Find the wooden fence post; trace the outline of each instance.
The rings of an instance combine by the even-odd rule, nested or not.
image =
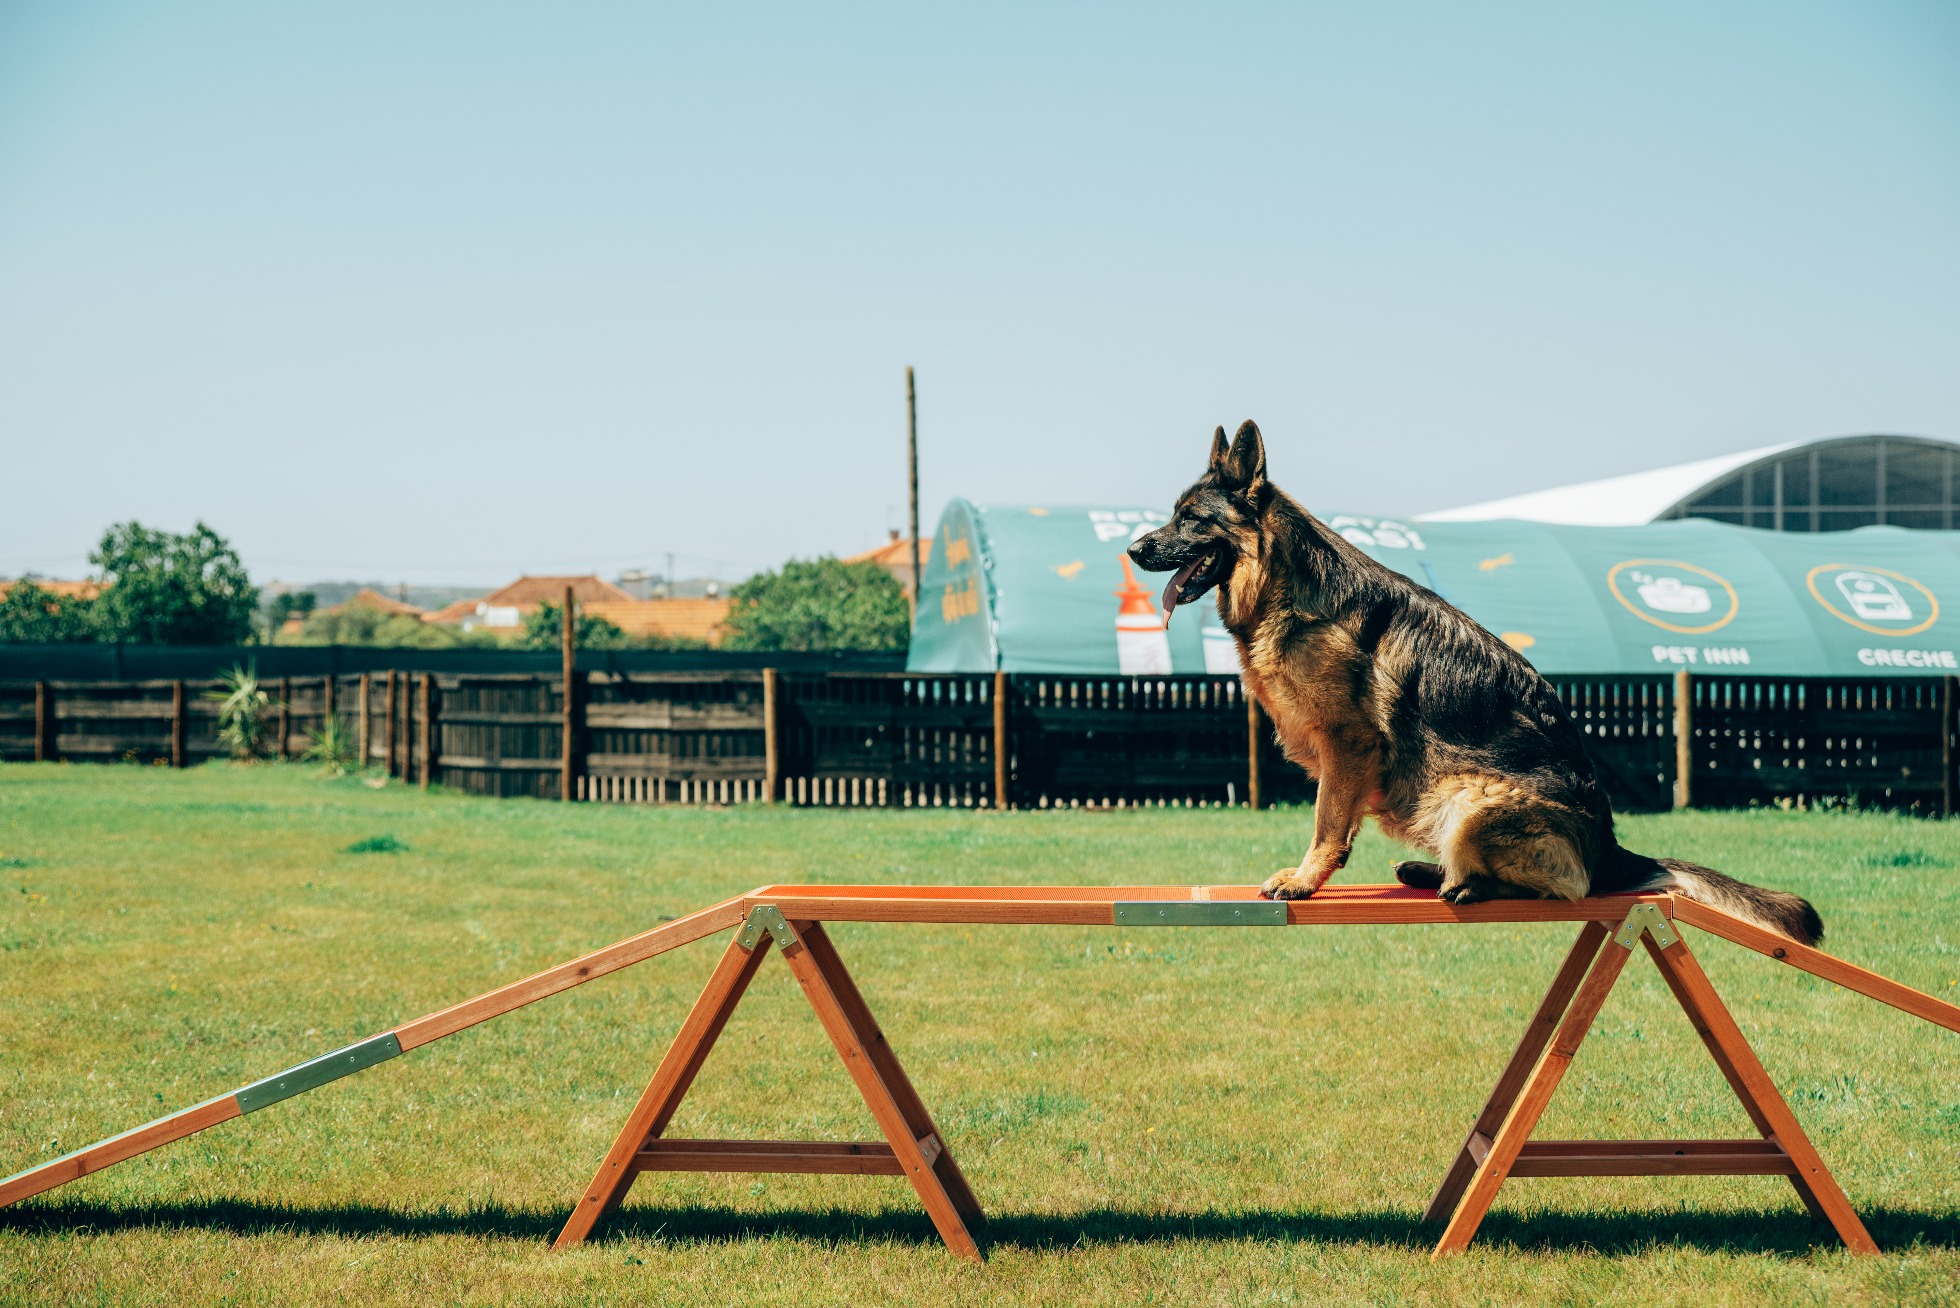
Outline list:
[[[420,697],[419,778],[420,786],[425,789],[429,788],[435,768],[435,680],[433,674],[424,673],[421,678]]]
[[[371,673],[364,672],[359,675],[358,689],[359,701],[358,732],[360,756],[360,768],[364,770],[371,765]]]
[[[1261,754],[1262,736],[1261,711],[1257,698],[1248,692],[1246,696],[1248,715],[1248,785],[1247,790],[1248,804],[1250,811],[1258,811],[1261,806]]]
[[[391,668],[387,672],[386,705],[385,768],[388,775],[396,775],[398,753],[397,749],[398,695],[398,671]]]
[[[400,778],[405,785],[413,781],[415,762],[415,688],[413,674],[403,670],[400,676],[400,754],[399,758]]]
[[[331,675],[323,677],[322,688],[323,709],[322,732],[334,729],[337,713],[337,678]]]
[[[1942,762],[1942,819],[1953,817],[1955,805],[1955,677],[1947,676],[1942,679],[1940,723]]]
[[[278,707],[278,756],[283,760],[290,756],[291,703],[292,693],[292,684],[291,677],[280,679],[280,699]]]
[[[172,684],[172,698],[170,764],[171,768],[180,769],[186,767],[187,735],[186,690],[184,680],[174,680]]]
[[[54,708],[51,687],[47,681],[36,681],[35,698],[35,761],[40,762],[51,761],[56,757],[54,722]]]
[[[1009,689],[1008,676],[1004,670],[997,669],[994,675],[993,692],[994,808],[1003,812],[1010,807],[1009,780],[1010,752],[1008,704]]]
[[[564,590],[564,602],[561,617],[561,643],[563,690],[560,773],[561,801],[571,801],[574,797],[574,758],[576,723],[575,657],[576,653],[575,602],[573,587],[567,585]]]
[[[772,804],[778,800],[780,784],[780,752],[778,718],[779,690],[779,671],[772,667],[762,669],[763,705],[765,745],[765,802]]]
[[[1675,713],[1674,720],[1676,755],[1676,772],[1674,792],[1674,809],[1683,810],[1692,807],[1693,737],[1692,674],[1687,668],[1677,670],[1675,681]]]

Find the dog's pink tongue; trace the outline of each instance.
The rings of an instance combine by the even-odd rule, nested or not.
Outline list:
[[[1167,585],[1162,596],[1163,623],[1167,629],[1173,612],[1178,603],[1178,595],[1183,586],[1195,572],[1202,560],[1197,560],[1187,565],[1178,571]]]

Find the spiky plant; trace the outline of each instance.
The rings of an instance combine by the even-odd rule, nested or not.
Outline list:
[[[236,760],[252,759],[259,754],[265,732],[265,718],[275,703],[262,687],[254,664],[235,665],[219,675],[217,688],[207,692],[205,698],[216,705],[219,740]]]
[[[324,775],[337,777],[343,775],[360,764],[358,742],[337,715],[327,717],[319,730],[309,734],[309,745],[302,756],[305,761],[320,764]]]

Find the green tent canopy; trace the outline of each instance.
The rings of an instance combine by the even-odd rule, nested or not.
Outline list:
[[[1677,520],[1630,527],[1575,527],[1514,520],[1434,523],[1335,514],[1324,520],[1373,558],[1444,596],[1551,674],[1618,674],[1689,670],[1783,676],[1934,676],[1960,668],[1960,533],[1875,527],[1832,533],[1779,533],[1701,520]],[[1149,674],[1236,673],[1236,652],[1210,599],[1178,610],[1167,631],[1155,614],[1165,576],[1128,572],[1124,551],[1132,538],[1168,520],[1161,509],[978,505],[955,499],[944,512],[925,575],[907,663],[911,671]]]

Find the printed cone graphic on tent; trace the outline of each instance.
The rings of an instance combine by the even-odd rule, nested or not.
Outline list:
[[[1169,674],[1172,670],[1170,650],[1165,624],[1150,592],[1137,582],[1127,553],[1119,556],[1125,579],[1125,587],[1113,593],[1122,601],[1116,620],[1119,672],[1128,675]]]

